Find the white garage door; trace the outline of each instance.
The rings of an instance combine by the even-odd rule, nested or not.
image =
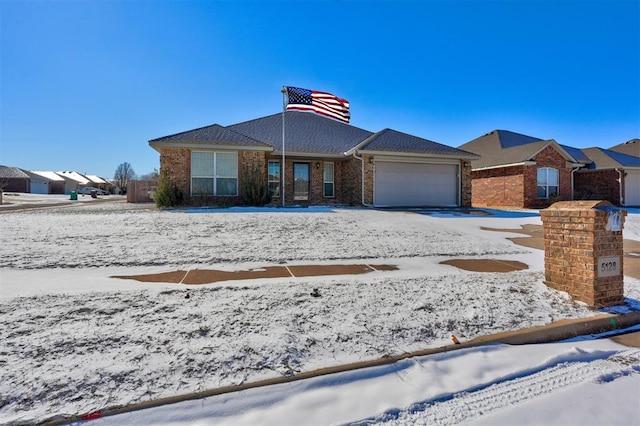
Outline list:
[[[452,164],[412,163],[404,162],[375,161],[374,191],[374,205],[379,206],[457,206],[459,189],[458,178],[458,164]]]
[[[625,191],[624,200],[626,206],[640,206],[640,171],[627,171],[627,175],[625,177]]]

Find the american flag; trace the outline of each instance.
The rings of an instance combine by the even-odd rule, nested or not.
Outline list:
[[[348,123],[350,119],[349,104],[347,100],[339,98],[329,93],[316,91],[294,87],[286,87],[288,100],[286,110],[312,111],[325,116],[339,120],[343,122]]]

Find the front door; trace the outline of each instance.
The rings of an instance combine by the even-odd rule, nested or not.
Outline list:
[[[294,200],[309,200],[310,180],[310,163],[293,163],[294,187]]]

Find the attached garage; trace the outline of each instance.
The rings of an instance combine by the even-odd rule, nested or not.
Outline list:
[[[419,162],[376,160],[374,164],[374,205],[382,207],[435,206],[460,206],[460,196],[459,163],[454,164]]]
[[[640,170],[627,170],[626,175],[624,180],[625,184],[624,199],[624,206],[640,206]]]

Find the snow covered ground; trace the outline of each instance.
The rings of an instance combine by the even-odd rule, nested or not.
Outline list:
[[[0,213],[0,423],[41,421],[56,415],[84,413],[121,405],[364,360],[449,344],[452,333],[463,341],[483,335],[549,323],[560,319],[590,317],[598,313],[543,285],[543,251],[516,246],[505,238],[521,235],[481,230],[479,226],[514,229],[524,224],[540,224],[540,217],[516,213],[505,217],[468,215],[428,215],[411,212],[316,208],[267,211],[229,210],[158,211],[148,206],[114,201]],[[576,376],[631,392],[639,390],[640,355],[610,341],[535,346],[517,354],[511,346],[461,350],[459,354],[414,360],[372,373],[353,373],[345,379],[319,379],[321,384],[282,385],[283,398],[263,399],[277,390],[222,397],[205,407],[203,400],[191,403],[181,417],[170,417],[175,423],[234,424],[264,416],[266,423],[295,423],[297,409],[304,420],[313,411],[314,424],[354,422],[375,423],[427,423],[410,415],[434,411],[422,408],[462,401],[456,393],[476,391],[511,380],[533,377],[538,387],[558,390],[538,373],[599,361],[590,376]],[[194,269],[242,270],[280,264],[367,263],[392,263],[400,269],[350,276],[250,280],[194,286],[121,280],[110,277]],[[529,264],[530,270],[503,274],[467,272],[438,263],[444,259],[473,257],[518,260]],[[625,276],[626,311],[639,308],[640,281]],[[483,412],[509,416],[500,406],[506,399],[494,397],[496,409],[480,408],[455,421],[481,421]],[[629,214],[624,225],[624,237],[640,240],[640,214]],[[412,391],[373,392],[391,385],[383,380],[405,383]],[[534,392],[516,407],[542,402]],[[166,423],[169,416],[145,416],[147,422]],[[367,398],[356,405],[356,396],[367,390]],[[297,392],[302,385],[321,393]],[[452,416],[428,423],[452,423]],[[115,417],[103,421],[126,424]],[[336,415],[324,416],[317,407]],[[309,296],[317,288],[322,297]]]

